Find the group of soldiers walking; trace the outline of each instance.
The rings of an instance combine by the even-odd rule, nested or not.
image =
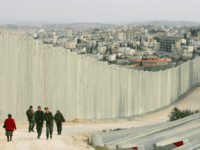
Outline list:
[[[61,135],[62,127],[62,122],[65,122],[65,120],[61,112],[58,109],[54,117],[53,116],[52,112],[50,112],[48,107],[44,107],[45,113],[41,110],[41,106],[38,106],[38,110],[34,113],[33,108],[33,106],[30,106],[28,110],[26,112],[27,118],[28,116],[29,126],[29,132],[34,132],[34,130],[33,130],[36,123],[37,135],[38,133],[37,137],[39,140],[42,132],[42,130],[44,121],[46,121],[46,138],[48,139],[50,134],[50,138],[52,139],[53,127],[53,121],[55,120],[57,128],[58,135]]]

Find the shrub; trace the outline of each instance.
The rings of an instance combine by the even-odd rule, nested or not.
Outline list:
[[[199,113],[199,110],[192,111],[190,110],[180,110],[179,108],[175,107],[171,113],[170,113],[168,117],[169,117],[169,121],[173,121],[186,117],[194,114]]]
[[[98,146],[94,148],[96,149],[94,150],[107,150],[107,148]]]

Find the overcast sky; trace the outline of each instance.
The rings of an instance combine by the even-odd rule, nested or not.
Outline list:
[[[65,23],[80,22],[91,22],[112,23],[116,23],[118,22],[123,23],[139,21],[153,21],[157,20],[180,21],[192,21],[200,23],[200,0],[33,0],[0,0],[0,22],[16,22],[20,21],[37,22]]]

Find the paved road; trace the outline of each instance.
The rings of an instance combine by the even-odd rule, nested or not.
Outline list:
[[[42,135],[40,140],[36,139],[37,135],[36,133],[28,133],[28,124],[17,124],[17,129],[14,133],[13,142],[6,142],[6,136],[1,123],[0,134],[0,150],[65,150],[90,150],[94,149],[88,145],[85,141],[88,137],[89,133],[98,132],[102,131],[104,129],[128,128],[143,126],[153,124],[160,123],[168,121],[168,115],[173,108],[169,108],[161,113],[154,115],[145,118],[127,122],[102,123],[65,123],[63,126],[63,134],[60,136],[56,134],[56,130],[54,129],[53,140],[45,140],[45,132],[46,128],[44,126]],[[184,109],[188,109],[193,110],[200,109],[200,88],[198,88],[184,99],[184,100],[177,104],[177,107]]]

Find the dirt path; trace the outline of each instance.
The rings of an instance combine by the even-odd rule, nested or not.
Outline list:
[[[136,127],[165,122],[168,120],[168,115],[173,108],[169,108],[169,109],[159,114],[144,118],[132,121],[123,122],[103,123],[64,123],[63,128],[62,135],[57,135],[55,127],[54,130],[53,139],[46,140],[45,131],[46,133],[46,129],[44,126],[42,134],[41,139],[36,139],[37,135],[36,132],[32,133],[27,132],[28,130],[28,123],[24,124],[17,124],[17,129],[14,133],[13,141],[7,143],[4,129],[2,128],[3,124],[0,124],[0,150],[81,150],[91,150],[95,149],[88,145],[86,141],[90,133],[100,132],[105,129],[127,128]],[[193,110],[200,109],[200,88],[199,88],[193,92],[182,101],[176,106],[182,109],[189,109]]]

